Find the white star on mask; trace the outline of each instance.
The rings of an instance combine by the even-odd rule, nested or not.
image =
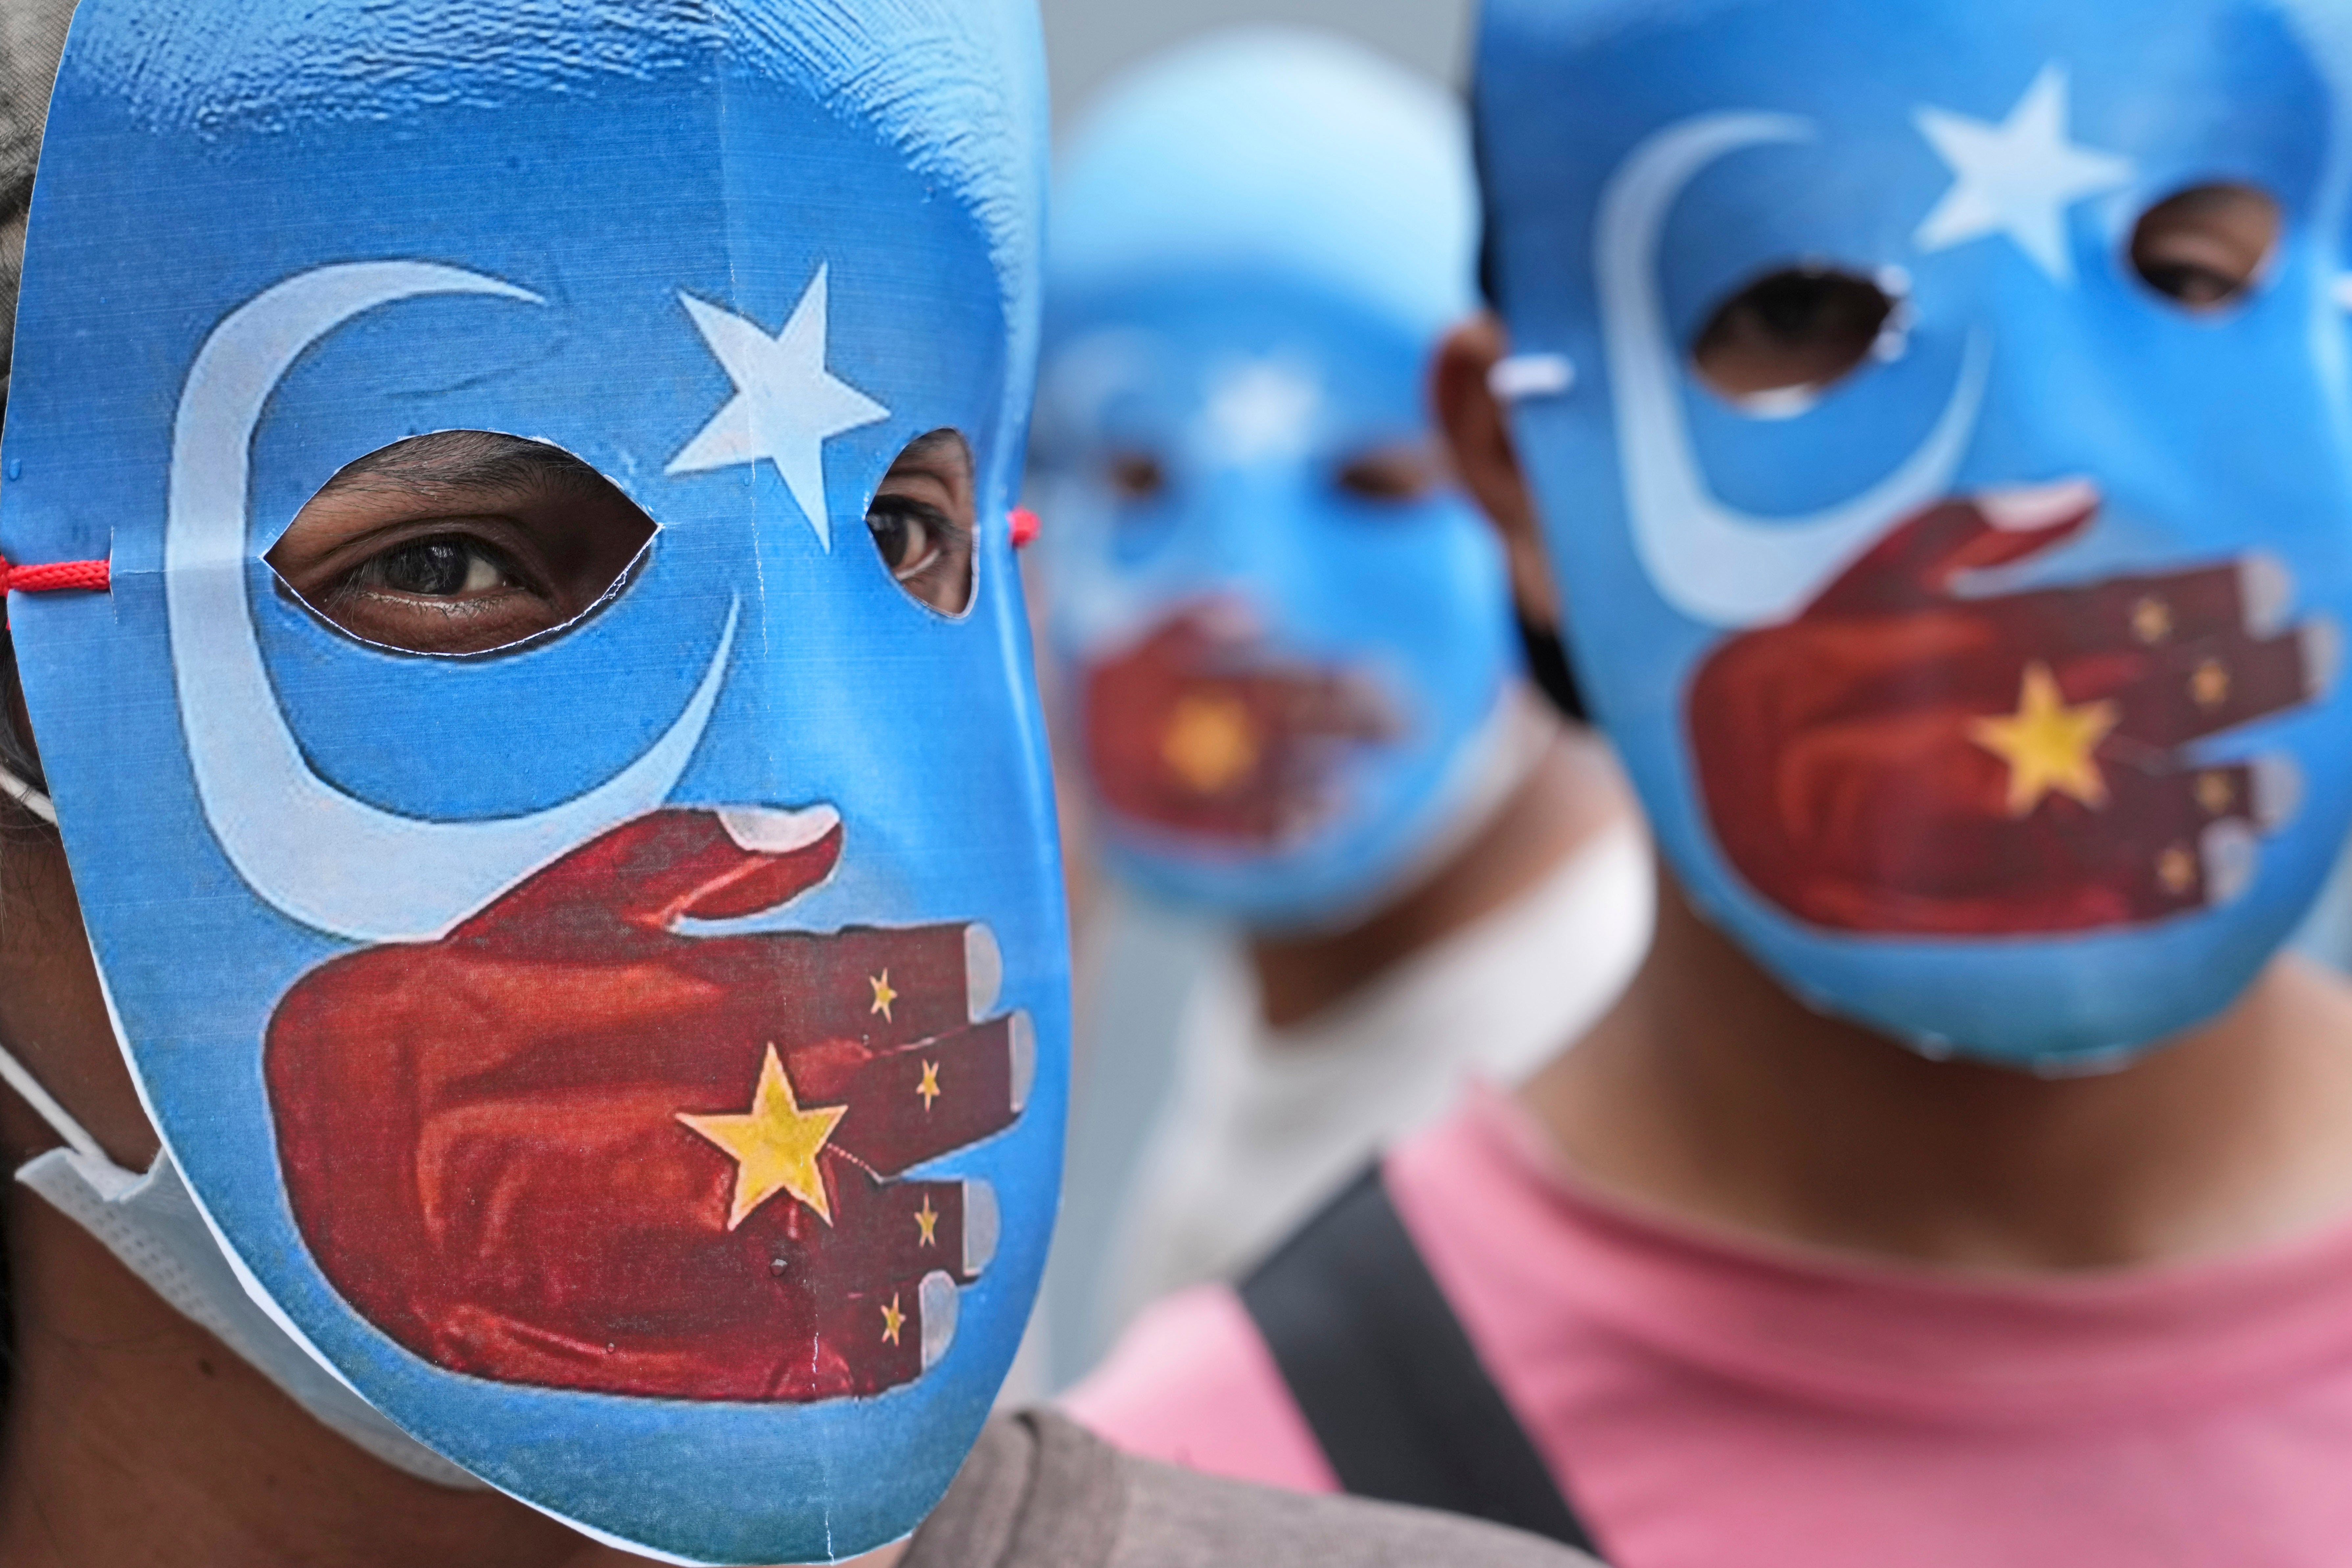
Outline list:
[[[2134,173],[2129,159],[2084,147],[2067,139],[2069,80],[2065,68],[2053,62],[2044,68],[2005,121],[1997,125],[1931,107],[1915,110],[1915,123],[1956,175],[1955,184],[1916,232],[1915,241],[1924,251],[1937,250],[2003,231],[2055,281],[2071,286],[2075,274],[2065,232],[2065,214],[2074,202],[2126,185]]]
[[[888,417],[888,409],[831,374],[825,367],[827,331],[827,272],[821,267],[782,331],[772,339],[756,322],[683,293],[679,298],[737,389],[736,395],[667,466],[672,476],[767,460],[772,463],[827,552],[830,548],[830,518],[824,489],[822,449],[826,439]]]
[[[1218,453],[1228,461],[1246,461],[1293,455],[1305,447],[1311,423],[1322,402],[1322,393],[1313,382],[1290,365],[1273,360],[1256,360],[1224,372],[1210,390],[1202,409],[1208,434]]]

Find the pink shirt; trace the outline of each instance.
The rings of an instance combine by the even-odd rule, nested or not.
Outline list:
[[[2339,1568],[2352,1562],[2352,1227],[2294,1247],[2198,1267],[2032,1280],[1884,1267],[1764,1247],[1638,1212],[1578,1184],[1513,1103],[1484,1092],[1449,1120],[1395,1151],[1386,1166],[1393,1201],[1496,1383],[1619,1568]],[[1067,1404],[1075,1416],[1121,1447],[1208,1471],[1316,1491],[1337,1484],[1236,1297],[1221,1286],[1178,1295],[1150,1311]]]

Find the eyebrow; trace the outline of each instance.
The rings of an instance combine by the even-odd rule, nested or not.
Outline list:
[[[342,467],[321,489],[320,495],[358,489],[393,489],[425,497],[466,490],[515,494],[560,494],[604,489],[609,483],[592,465],[551,444],[492,431],[453,430],[412,437],[372,452]]]
[[[908,442],[893,463],[910,460],[920,462],[931,460],[950,452],[962,459],[969,469],[972,461],[969,444],[960,431],[950,426],[935,429]]]

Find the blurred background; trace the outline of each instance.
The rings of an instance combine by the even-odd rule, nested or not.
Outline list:
[[[1045,0],[1043,7],[1057,130],[1065,130],[1108,78],[1149,55],[1206,30],[1243,22],[1290,22],[1352,36],[1405,65],[1454,87],[1465,79],[1471,0]]]
[[[1127,1321],[1133,1303],[1118,1300],[1112,1275],[1133,1219],[1139,1162],[1176,1086],[1177,1044],[1192,999],[1217,958],[1217,930],[1193,916],[1125,896],[1081,870],[1077,975],[1074,1114],[1053,1260],[1029,1341],[1006,1395],[1015,1403],[1060,1391],[1093,1366]],[[1251,23],[1293,24],[1349,37],[1452,90],[1466,81],[1474,0],[1042,0],[1057,142],[1064,144],[1104,88],[1149,58],[1204,33]]]

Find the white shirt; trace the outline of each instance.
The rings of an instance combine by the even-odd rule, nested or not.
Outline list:
[[[1581,1036],[1616,999],[1649,947],[1654,895],[1647,840],[1635,826],[1617,824],[1578,849],[1532,889],[1297,1026],[1277,1031],[1265,1024],[1253,974],[1238,938],[1221,942],[1191,994],[1178,1034],[1174,1084],[1145,1148],[1110,1253],[1112,1274],[1100,1298],[1118,1322],[1170,1290],[1240,1272],[1369,1162],[1377,1148],[1444,1113],[1472,1078],[1513,1085]]]

